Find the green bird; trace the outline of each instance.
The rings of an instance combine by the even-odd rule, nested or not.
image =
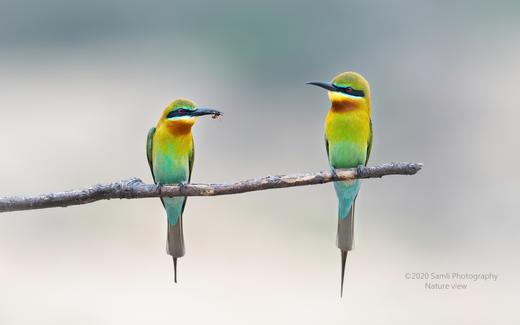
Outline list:
[[[329,163],[333,173],[336,168],[353,168],[366,165],[369,159],[372,143],[372,129],[370,105],[370,91],[369,84],[365,78],[356,72],[345,72],[336,76],[331,83],[316,81],[307,83],[326,89],[331,103],[325,122],[325,142]],[[348,252],[353,249],[354,241],[354,219],[355,201],[360,188],[360,180],[335,182],[334,185],[339,202],[337,240],[337,245],[341,252],[341,288],[340,294],[342,296],[346,261]]]
[[[205,115],[211,115],[215,118],[223,114],[215,109],[199,108],[191,101],[184,99],[176,99],[165,108],[156,126],[149,130],[147,140],[147,158],[155,184],[170,184],[185,183],[190,181],[194,159],[194,144],[191,129],[198,117]],[[169,198],[160,198],[167,214],[167,253],[172,256],[174,267],[174,282],[177,283],[177,259],[185,255],[185,248],[183,234],[182,217],[186,202],[186,197],[173,197]]]

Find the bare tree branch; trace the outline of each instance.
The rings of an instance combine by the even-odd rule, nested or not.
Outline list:
[[[166,185],[146,184],[137,178],[128,179],[106,184],[99,184],[83,189],[49,193],[35,196],[24,196],[0,197],[0,212],[4,212],[69,206],[86,204],[101,200],[118,199],[130,199],[160,197],[189,196],[210,196],[236,194],[247,192],[271,189],[320,184],[336,181],[342,181],[367,178],[378,178],[388,175],[415,175],[422,167],[421,163],[389,163],[371,167],[361,167],[350,169],[336,170],[335,173],[328,171],[301,174],[269,176],[226,184],[184,184]]]

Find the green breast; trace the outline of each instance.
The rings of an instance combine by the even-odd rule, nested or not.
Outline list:
[[[189,163],[190,151],[186,150],[186,144],[176,141],[161,141],[154,144],[152,156],[153,158],[153,169],[156,181],[159,183],[166,184],[178,183],[188,181],[189,175]]]
[[[366,160],[368,141],[370,129],[370,119],[368,115],[363,112],[334,112],[330,111],[327,117],[325,132],[325,136],[328,141],[328,149],[329,161],[331,165],[336,168],[351,168],[366,164]]]

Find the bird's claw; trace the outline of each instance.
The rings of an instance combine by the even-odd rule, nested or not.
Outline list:
[[[331,171],[331,173],[333,180],[338,180],[338,176],[335,168],[332,168]]]
[[[356,169],[356,174],[357,178],[361,178],[363,177],[364,167],[363,165],[358,165]]]

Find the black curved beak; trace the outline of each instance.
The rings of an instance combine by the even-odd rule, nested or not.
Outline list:
[[[331,83],[327,82],[315,81],[310,81],[312,82],[308,82],[305,84],[317,86],[325,89],[331,91],[338,91],[338,89]]]
[[[212,115],[215,117],[221,116],[224,115],[220,111],[208,108],[197,108],[193,111],[192,111],[190,115],[195,116]]]

